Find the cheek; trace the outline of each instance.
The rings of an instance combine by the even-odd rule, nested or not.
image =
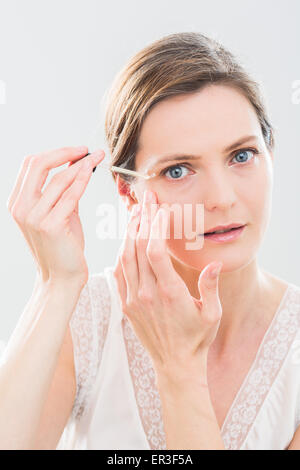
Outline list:
[[[249,225],[248,230],[248,236],[243,240],[245,250],[244,254],[247,256],[253,252],[253,256],[259,248],[262,239],[266,231],[271,216],[273,181],[273,171],[265,160],[253,173],[250,178],[248,173],[248,176],[241,184],[236,186],[236,205],[235,209],[237,214],[241,215]],[[201,266],[211,261],[209,254],[211,250],[207,251],[205,245],[202,245],[200,249],[194,251],[186,249],[186,242],[193,241],[190,239],[186,240],[184,230],[182,226],[183,238],[176,239],[174,236],[176,223],[171,214],[170,227],[170,238],[167,242],[168,248],[172,256],[176,259],[191,267],[197,269]],[[201,230],[199,230],[199,220],[205,220],[200,218],[197,223],[193,201],[193,206],[192,217],[189,221],[189,228],[198,233],[202,233],[204,229],[200,222]],[[237,252],[232,250],[230,245],[227,246],[223,245],[222,250],[224,258],[228,255],[228,267],[233,259],[233,255]],[[211,246],[212,250],[216,247]]]
[[[172,246],[178,246],[179,249],[186,242],[194,240],[196,235],[204,232],[204,204],[197,202],[185,202],[181,204],[177,202],[172,205],[170,220],[170,241],[172,242]]]
[[[253,220],[252,219],[252,223],[259,225],[260,231],[264,232],[266,227],[268,224],[271,214],[272,204],[273,182],[273,172],[272,168],[268,165],[267,161],[264,161],[252,182],[252,188],[256,188],[251,190],[247,196],[246,202],[250,212],[250,216]]]

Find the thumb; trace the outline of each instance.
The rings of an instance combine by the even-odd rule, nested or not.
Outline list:
[[[217,306],[216,305],[220,306],[220,302],[218,292],[218,282],[219,276],[223,263],[221,262],[213,262],[205,267],[200,274],[198,281],[198,288],[202,302],[204,308],[213,309]]]

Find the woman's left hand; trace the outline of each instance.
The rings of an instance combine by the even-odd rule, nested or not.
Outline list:
[[[174,268],[169,255],[166,241],[170,219],[170,211],[162,207],[158,208],[155,192],[149,192],[152,197],[148,202],[143,201],[140,214],[133,214],[139,205],[134,206],[131,215],[124,240],[114,272],[114,276],[117,282],[123,313],[128,319],[138,337],[151,356],[156,370],[165,373],[178,369],[184,370],[188,364],[203,363],[203,358],[207,358],[207,352],[217,333],[222,314],[222,308],[218,293],[218,275],[211,279],[210,274],[215,267],[222,266],[219,262],[212,262],[203,269],[199,277],[198,284],[200,299],[194,298],[190,293],[185,283]]]

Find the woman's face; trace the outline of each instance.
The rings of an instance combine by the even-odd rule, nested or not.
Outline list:
[[[256,255],[267,227],[271,213],[273,174],[273,156],[266,147],[256,113],[249,101],[240,93],[234,89],[223,85],[210,85],[199,92],[189,95],[172,97],[155,105],[150,111],[143,124],[139,141],[139,150],[136,156],[136,170],[140,172],[155,173],[161,175],[151,180],[140,179],[137,185],[131,185],[137,199],[142,202],[144,189],[152,189],[157,195],[158,204],[179,205],[183,213],[182,222],[171,210],[170,238],[167,242],[170,255],[185,265],[201,271],[210,262],[216,260],[223,262],[223,272],[237,269],[249,263]],[[242,223],[246,225],[240,237],[233,241],[218,244],[200,235],[202,243],[198,249],[189,249],[186,244],[194,240],[185,237],[186,229],[181,227],[182,238],[175,238],[175,223],[190,224],[196,234],[202,234],[218,225],[226,225],[232,223]],[[186,157],[179,160],[172,158],[167,162],[159,160],[174,154],[194,155],[198,159],[190,160]],[[196,214],[196,205],[202,208],[203,217],[200,226]],[[254,135],[243,143],[234,145],[230,150],[224,150],[246,137]],[[192,209],[190,216],[186,210],[188,204]]]

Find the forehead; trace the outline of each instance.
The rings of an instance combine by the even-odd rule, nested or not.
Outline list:
[[[260,127],[256,113],[250,102],[238,91],[228,86],[220,85],[211,85],[196,93],[172,97],[156,104],[146,117],[142,127],[139,139],[139,150],[136,156],[136,167],[144,163],[148,156],[158,156],[178,152],[204,155],[212,151],[221,151],[242,136],[257,133]]]

